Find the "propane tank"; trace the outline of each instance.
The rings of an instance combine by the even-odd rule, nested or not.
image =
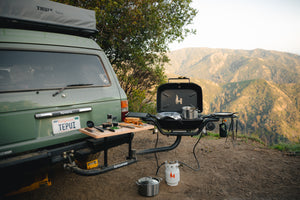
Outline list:
[[[169,162],[165,161],[165,177],[166,181],[169,186],[177,186],[179,181],[180,181],[180,176],[179,165],[178,161],[174,162],[167,163]]]

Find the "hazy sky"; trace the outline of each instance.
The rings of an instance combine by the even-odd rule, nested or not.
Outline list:
[[[190,27],[197,30],[196,35],[191,35],[180,43],[174,43],[170,45],[170,49],[173,50],[189,47],[203,47],[218,48],[241,49],[251,49],[260,48],[270,50],[275,50],[296,53],[300,55],[300,0],[193,0],[192,6],[198,10],[198,13]]]

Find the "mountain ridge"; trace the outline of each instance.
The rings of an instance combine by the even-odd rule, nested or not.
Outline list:
[[[240,120],[240,129],[243,134],[256,135],[263,139],[266,142],[271,144],[289,140],[299,142],[300,140],[300,108],[299,104],[300,96],[299,78],[300,64],[300,56],[288,53],[258,49],[249,51],[245,50],[213,49],[205,48],[191,48],[169,52],[170,64],[165,66],[165,73],[180,76],[190,77],[192,82],[199,84],[203,89],[203,101],[204,113],[226,111],[239,112]]]
[[[235,82],[245,80],[257,79],[261,78],[269,81],[273,81],[277,83],[299,83],[300,69],[300,56],[295,54],[264,50],[263,49],[247,50],[214,49],[204,48],[188,48],[174,51],[169,54],[171,69],[169,67],[167,73],[179,74],[185,76],[193,74],[193,77],[203,79],[208,79],[218,83]]]

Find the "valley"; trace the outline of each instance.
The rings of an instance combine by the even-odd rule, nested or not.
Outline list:
[[[271,144],[290,141],[299,142],[300,136],[300,109],[299,105],[300,95],[300,56],[288,53],[258,49],[249,51],[243,50],[218,49],[200,48],[188,48],[170,52],[169,56],[170,62],[165,67],[165,72],[168,77],[172,77],[183,76],[191,78],[191,81],[200,85],[203,90],[204,113],[232,111],[231,112],[239,112],[239,131],[243,134],[259,136],[266,144]]]

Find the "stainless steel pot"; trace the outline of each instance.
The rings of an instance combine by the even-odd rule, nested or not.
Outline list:
[[[194,107],[189,106],[185,106],[183,107],[182,108],[182,115],[184,119],[194,119],[198,118],[198,110]]]
[[[148,197],[157,195],[159,192],[159,186],[161,179],[157,178],[147,177],[142,177],[144,178],[140,178],[136,183],[138,186],[138,191],[140,195],[144,196],[148,196]]]

